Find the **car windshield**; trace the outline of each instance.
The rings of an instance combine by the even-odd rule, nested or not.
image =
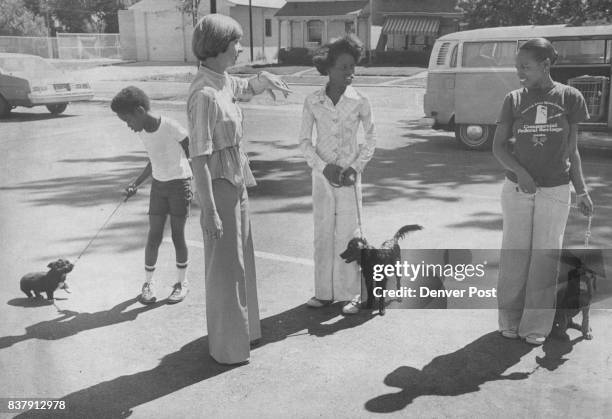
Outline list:
[[[4,73],[27,78],[46,78],[60,76],[63,74],[57,68],[47,61],[40,57],[31,56],[33,57],[0,57],[0,69]]]

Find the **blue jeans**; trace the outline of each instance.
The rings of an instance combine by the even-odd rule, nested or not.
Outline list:
[[[517,331],[520,337],[535,336],[547,336],[551,330],[555,313],[556,288],[559,271],[559,259],[570,206],[570,196],[569,184],[553,187],[538,187],[536,194],[527,194],[520,191],[517,184],[506,179],[502,191],[503,234],[498,287],[499,329]]]

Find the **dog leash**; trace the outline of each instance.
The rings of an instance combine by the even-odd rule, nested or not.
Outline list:
[[[91,240],[88,243],[85,247],[80,253],[72,265],[76,265],[77,262],[81,257],[87,250],[89,247],[98,236],[105,227],[121,206],[124,203],[129,199],[129,196],[126,196],[125,198],[120,201],[119,202],[112,212],[107,218],[103,224],[98,230]]]
[[[592,233],[591,234],[592,221],[593,215],[592,214],[588,216],[587,226],[585,231],[584,240],[584,248],[587,249],[589,248],[589,243]],[[577,204],[572,203],[568,204],[551,195],[540,190],[538,190],[537,194],[539,193],[545,196],[549,199],[562,204],[566,205],[570,208],[575,209],[579,208]]]
[[[364,238],[362,224],[362,219],[361,208],[359,204],[358,194],[357,185],[358,184],[354,183],[353,186],[356,205],[357,210],[358,226],[359,230],[360,238]]]

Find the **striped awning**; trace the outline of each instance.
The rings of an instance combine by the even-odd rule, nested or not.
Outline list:
[[[437,37],[440,23],[439,19],[435,18],[427,17],[397,16],[386,16],[382,29],[382,33],[387,34],[414,35],[424,35]]]

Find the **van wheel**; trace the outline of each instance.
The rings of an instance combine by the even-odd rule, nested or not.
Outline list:
[[[463,147],[472,150],[490,150],[492,146],[494,136],[496,127],[492,125],[464,124],[457,124],[455,128],[455,137]]]
[[[60,114],[66,110],[68,104],[66,103],[62,103],[64,104],[58,104],[48,105],[46,106],[49,111],[50,112],[55,115],[56,115]]]
[[[0,95],[0,117],[3,117],[8,116],[11,111],[12,108],[8,102]]]

